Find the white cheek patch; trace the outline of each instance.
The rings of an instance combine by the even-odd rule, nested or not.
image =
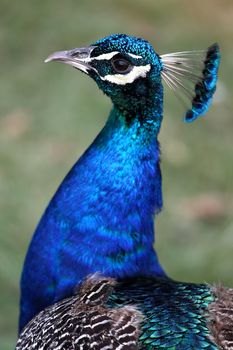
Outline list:
[[[133,83],[134,81],[140,77],[145,78],[147,74],[150,70],[151,69],[151,65],[149,63],[148,65],[142,66],[134,66],[132,70],[127,74],[115,74],[109,75],[111,74],[102,77],[100,76],[101,79],[112,83],[120,85],[124,85],[129,83]]]

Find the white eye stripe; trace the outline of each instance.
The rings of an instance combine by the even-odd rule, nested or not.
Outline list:
[[[100,75],[100,77],[103,81],[107,81],[118,85],[123,85],[134,82],[137,78],[142,77],[144,78],[150,70],[151,69],[151,65],[149,63],[148,65],[142,66],[134,66],[132,70],[127,74],[115,74],[109,75],[111,74],[101,77]]]
[[[90,57],[91,62],[93,60],[109,60],[116,55],[120,53],[116,51],[114,51],[109,53],[103,54],[102,54],[98,56],[91,58]]]
[[[142,56],[129,53],[126,53],[133,58],[137,58],[138,59],[142,58]]]
[[[121,54],[121,53],[117,51],[114,51],[109,53],[98,55],[100,56],[93,57],[89,59],[90,61],[95,60],[109,60],[115,56],[115,55],[120,54]],[[139,59],[143,57],[141,56],[129,53],[127,53],[127,55],[133,58]]]

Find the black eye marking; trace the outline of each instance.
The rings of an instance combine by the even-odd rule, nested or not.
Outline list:
[[[118,54],[111,59],[111,64],[116,73],[125,74],[129,73],[132,69],[133,67],[132,63],[123,56],[120,54]]]

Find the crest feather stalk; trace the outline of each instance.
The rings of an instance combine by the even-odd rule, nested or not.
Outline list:
[[[160,56],[163,65],[162,76],[167,86],[176,92],[180,90],[184,96],[186,96],[191,103],[190,108],[186,111],[184,120],[187,122],[191,122],[196,119],[201,115],[205,114],[208,109],[215,91],[218,75],[218,71],[220,60],[220,53],[218,44],[216,42],[206,50],[177,52],[166,54]]]

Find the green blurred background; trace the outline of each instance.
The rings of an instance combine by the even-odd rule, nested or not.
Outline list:
[[[43,65],[43,59],[53,51],[87,45],[99,38],[117,32],[123,32],[144,37],[150,41],[159,53],[205,48],[217,40],[222,48],[222,61],[218,89],[214,103],[206,117],[190,125],[182,123],[182,108],[171,92],[166,90],[164,123],[160,136],[162,147],[162,161],[164,200],[164,210],[157,220],[157,247],[161,261],[169,275],[176,279],[200,282],[221,282],[233,287],[232,263],[233,259],[233,121],[232,112],[233,58],[233,0],[196,0],[192,2],[185,0],[122,0],[82,1],[28,0],[13,2],[0,0],[0,194],[0,333],[0,350],[12,350],[15,344],[18,315],[19,278],[26,249],[35,227],[46,205],[67,171],[93,139],[105,122],[111,102],[98,91],[93,81],[70,67],[56,64]]]

